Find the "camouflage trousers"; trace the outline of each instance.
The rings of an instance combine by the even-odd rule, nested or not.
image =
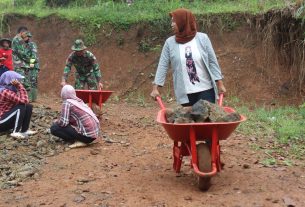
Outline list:
[[[21,81],[21,82],[25,88],[27,90],[30,102],[32,102],[36,100],[37,99],[37,95],[38,77],[39,70],[35,68],[15,68],[15,71],[25,77]]]
[[[92,73],[88,74],[90,75],[83,76],[77,73],[75,75],[75,89],[86,89],[85,86],[87,85],[89,90],[97,90],[98,88],[98,82],[94,74]]]

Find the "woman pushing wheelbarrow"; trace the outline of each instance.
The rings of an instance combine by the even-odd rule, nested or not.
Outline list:
[[[171,64],[173,74],[174,90],[177,102],[184,107],[190,107],[200,100],[205,100],[215,104],[218,98],[218,102],[221,106],[223,94],[226,90],[222,82],[223,76],[210,40],[206,33],[197,32],[197,27],[195,18],[191,11],[186,9],[178,9],[170,13],[172,29],[175,35],[168,38],[163,47],[157,70],[151,95],[154,99],[158,101],[162,109],[158,114],[157,121],[162,124],[170,137],[174,142],[173,152],[174,160],[173,168],[179,174],[183,156],[192,156],[191,162],[195,172],[199,177],[199,188],[206,191],[210,185],[210,178],[221,170],[220,159],[220,151],[219,140],[227,138],[235,129],[241,121],[246,120],[242,115],[240,121],[230,122],[204,123],[186,123],[182,124],[168,123],[166,117],[166,110],[161,100],[158,88],[164,85],[169,66]],[[234,112],[232,108],[224,107],[225,112]]]

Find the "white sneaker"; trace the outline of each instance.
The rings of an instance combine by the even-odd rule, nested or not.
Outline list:
[[[25,137],[27,136],[22,133],[18,132],[14,132],[10,134],[10,136],[18,139],[22,139],[27,138]]]
[[[38,131],[28,130],[24,133],[24,134],[28,136],[34,135],[38,133]]]
[[[76,141],[76,142],[68,146],[70,147],[68,148],[72,148],[70,149],[75,148],[85,147],[89,145],[87,144],[82,142]]]

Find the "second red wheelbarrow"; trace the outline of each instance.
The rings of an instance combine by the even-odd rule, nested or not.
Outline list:
[[[168,123],[166,119],[166,109],[160,97],[156,97],[161,109],[158,113],[157,120],[158,123],[162,124],[169,136],[174,142],[173,151],[173,167],[176,173],[180,172],[183,156],[191,156],[191,166],[196,174],[198,175],[198,187],[202,190],[208,190],[210,186],[210,181],[212,176],[216,175],[216,173],[221,171],[220,150],[219,140],[223,140],[227,139],[240,123],[246,120],[246,117],[241,115],[240,121],[230,122],[202,123],[182,123],[180,124]],[[229,107],[223,107],[226,112],[234,112],[234,109]],[[220,94],[220,98],[218,104],[222,107],[223,94]]]
[[[93,103],[97,104],[102,110],[102,104],[106,102],[113,92],[114,91],[102,90],[76,90],[76,95],[86,103],[88,104],[91,109]]]

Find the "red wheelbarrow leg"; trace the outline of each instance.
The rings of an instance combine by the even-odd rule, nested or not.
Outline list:
[[[216,163],[218,172],[219,172],[223,169],[223,165],[225,165],[221,163],[220,154],[220,145],[218,141],[217,148],[217,159]]]
[[[212,164],[216,164],[217,169],[218,173],[221,169],[220,158],[220,148],[217,129],[218,128],[214,127],[212,133],[212,145],[211,149],[212,148],[211,152],[212,158]]]
[[[100,93],[99,96],[99,103],[98,104],[100,108],[101,111],[102,109],[102,104],[103,106],[102,100],[102,96],[103,98],[102,93]]]
[[[197,156],[196,141],[196,136],[195,131],[193,127],[190,127],[190,143],[191,149],[192,163],[196,163],[197,166],[198,160]]]
[[[89,106],[92,110],[92,94],[93,93],[89,92]]]
[[[177,141],[174,141],[173,152],[174,163],[173,164],[173,168],[177,174],[178,173],[179,173],[181,168],[182,160],[183,159],[181,151],[181,147]]]
[[[185,143],[181,143],[179,147],[179,142],[175,141],[174,140],[173,153],[174,161],[173,165],[173,169],[174,169],[176,173],[180,173],[181,165],[182,165],[182,161],[184,156],[189,156],[189,151],[188,153],[187,145]]]

